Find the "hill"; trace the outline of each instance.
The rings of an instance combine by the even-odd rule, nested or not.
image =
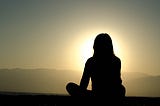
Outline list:
[[[159,85],[160,83],[160,76],[152,76],[144,73],[134,72],[127,72],[129,73],[125,72],[127,73],[123,73],[122,79],[123,77],[123,82],[127,90],[127,95],[133,95],[137,96],[150,97],[148,96],[153,97],[160,97],[160,89],[159,91],[160,87]]]
[[[47,69],[21,69],[18,68],[14,69],[0,69],[0,91],[7,92],[21,92],[34,93],[38,93],[53,94],[64,95],[68,94],[66,91],[65,87],[68,82],[72,81],[78,83],[79,83],[81,76],[82,72],[80,71],[63,70]],[[160,76],[152,76],[144,73],[134,72],[124,72],[123,71],[122,76],[123,83],[126,88],[126,96],[130,96],[147,97],[160,97],[160,85],[159,87],[160,80]]]

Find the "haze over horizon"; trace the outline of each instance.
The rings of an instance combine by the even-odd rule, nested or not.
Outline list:
[[[66,90],[66,84],[69,82],[74,82],[78,84],[80,83],[80,79],[82,75],[82,72],[74,70],[66,70],[46,69],[24,69],[17,68],[13,69],[0,69],[0,95],[4,93],[10,94],[14,93],[15,94],[29,94],[31,95],[35,93],[41,94],[54,95],[69,95]],[[160,75],[154,76],[149,75],[144,73],[136,72],[122,72],[122,82],[126,89],[126,96],[153,97],[160,97],[160,91],[159,93],[160,86],[156,86],[160,84]],[[91,89],[91,82],[88,87],[88,89]]]
[[[111,37],[113,41],[114,51],[117,56],[121,59],[122,63],[122,72],[138,72],[156,76],[156,75],[160,75],[160,51],[159,47],[160,43],[160,11],[160,1],[158,0],[78,0],[10,0],[1,0],[0,5],[0,67],[2,69],[15,69],[13,68],[32,69],[41,68],[63,70],[78,70],[77,73],[81,73],[83,71],[84,65],[87,59],[91,56],[93,52],[92,48],[94,39],[97,34],[102,33],[108,33]]]

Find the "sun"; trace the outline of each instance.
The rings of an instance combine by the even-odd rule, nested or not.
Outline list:
[[[84,40],[82,44],[81,43],[80,52],[81,58],[84,64],[86,62],[88,58],[89,58],[93,55],[94,49],[93,51],[94,38],[89,38],[85,40]],[[118,46],[119,45],[115,42],[113,42],[113,45],[114,53],[119,56],[120,54]]]
[[[88,59],[88,58],[92,57],[94,52],[93,47],[94,41],[96,37],[99,34],[97,33],[89,33],[85,34],[80,34],[85,36],[81,36],[77,38],[76,39],[74,43],[74,44],[71,45],[75,47],[73,48],[72,48],[75,52],[76,55],[74,57],[73,55],[71,56],[75,58],[72,58],[76,60],[77,61],[73,64],[76,64],[77,69],[83,69],[85,64]],[[115,35],[117,34],[109,34],[114,36],[111,36],[112,40],[113,47],[114,53],[117,56],[121,58],[124,58],[124,56],[122,52],[122,50],[120,50],[123,49],[122,47],[124,47],[120,41],[118,41],[122,39],[120,39]],[[120,48],[120,47],[122,48],[120,49]],[[75,45],[77,46],[74,46]]]
[[[113,47],[114,53],[115,55],[120,56],[120,51],[117,43],[113,42]]]
[[[82,44],[80,50],[81,55],[82,59],[81,57],[83,63],[85,63],[89,57],[90,58],[93,54],[93,45],[94,41],[93,38],[89,38],[85,40]]]

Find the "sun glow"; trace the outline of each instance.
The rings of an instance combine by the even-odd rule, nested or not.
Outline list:
[[[94,52],[93,47],[95,37],[100,33],[97,32],[93,33],[84,33],[79,35],[83,35],[85,36],[81,36],[77,38],[76,38],[75,42],[74,42],[72,50],[75,50],[75,54],[77,55],[73,56],[73,51],[71,54],[74,60],[75,58],[76,62],[72,63],[77,65],[75,67],[78,69],[83,70],[85,64],[88,58],[92,57]],[[113,45],[114,53],[117,56],[123,60],[123,65],[126,60],[125,60],[128,55],[126,53],[125,54],[123,50],[127,50],[120,38],[118,37],[116,33],[109,33],[110,37],[111,35]],[[101,32],[106,32],[104,31],[98,31]],[[72,58],[71,61],[73,61]]]
[[[81,47],[80,51],[83,62],[86,62],[87,59],[93,55],[93,50],[94,52],[93,47],[94,39],[92,38],[87,38],[89,39],[85,40]],[[120,56],[121,55],[118,44],[115,42],[113,42],[113,47],[115,55]]]
[[[118,44],[114,42],[113,41],[113,46],[114,54],[118,56],[120,56],[120,52],[118,46]]]
[[[93,54],[93,46],[94,40],[90,38],[86,40],[85,40],[81,47],[80,51],[83,63],[85,63],[89,57],[91,57]]]

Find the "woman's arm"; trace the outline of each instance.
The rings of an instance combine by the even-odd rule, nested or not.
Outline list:
[[[116,72],[115,76],[116,78],[117,83],[120,83],[118,84],[122,83],[121,76],[121,61],[117,56],[115,59],[115,67],[114,68],[116,69],[114,69]]]
[[[80,83],[80,87],[83,89],[87,89],[89,83],[90,77],[90,59],[88,59],[85,65],[82,77]]]

